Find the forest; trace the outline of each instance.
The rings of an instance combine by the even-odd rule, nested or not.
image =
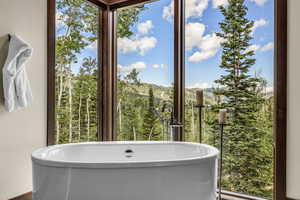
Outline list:
[[[226,72],[215,81],[217,88],[204,88],[204,105],[201,122],[203,135],[202,142],[219,148],[220,128],[218,121],[219,109],[227,109],[228,117],[224,132],[223,182],[222,187],[226,190],[272,199],[273,184],[273,93],[267,90],[267,82],[259,73],[250,75],[249,71],[255,62],[255,52],[246,50],[251,44],[251,32],[254,22],[246,18],[247,10],[244,0],[229,0],[229,6],[218,8],[224,17],[219,23],[221,30],[217,35],[224,39],[222,45],[222,58],[219,67]],[[97,102],[99,97],[97,89],[98,79],[98,62],[96,53],[82,55],[85,50],[96,44],[98,29],[98,8],[84,0],[56,0],[57,11],[56,62],[55,68],[56,72],[56,134],[56,144],[91,141],[97,141],[97,127],[101,126],[97,121]],[[173,87],[164,86],[142,82],[138,70],[134,69],[126,74],[118,73],[117,82],[117,140],[168,140],[166,119],[170,117],[170,111],[173,101]],[[200,122],[196,99],[196,93],[199,88],[185,88],[185,116],[184,129],[186,141],[199,142],[199,132]],[[117,32],[119,38],[126,37],[133,35],[131,28],[138,21],[140,13],[147,8],[147,4],[118,11],[118,19]]]

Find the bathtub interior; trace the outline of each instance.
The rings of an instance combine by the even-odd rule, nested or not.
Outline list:
[[[75,144],[59,145],[51,147],[35,152],[33,156],[42,160],[70,162],[89,163],[102,163],[121,162],[119,163],[127,162],[151,162],[180,160],[198,158],[206,157],[214,153],[214,149],[204,145],[189,143],[172,143],[146,142],[148,143],[140,142],[124,142],[120,143],[116,142],[106,143],[87,143]]]

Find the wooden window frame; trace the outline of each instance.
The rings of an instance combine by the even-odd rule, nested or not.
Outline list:
[[[111,141],[116,139],[116,90],[117,61],[116,30],[117,19],[116,10],[118,9],[136,5],[153,1],[154,0],[126,0],[119,2],[110,4],[96,0],[87,0],[99,7],[99,17],[100,27],[98,45],[102,48],[98,48],[99,64],[99,74],[98,94],[99,98],[98,103],[98,137],[99,141]],[[286,148],[287,126],[287,0],[274,0],[275,14],[275,30],[274,67],[274,133],[275,139],[274,144],[275,148],[274,153],[275,160],[274,165],[274,200],[287,200],[286,193]],[[176,118],[179,122],[184,123],[184,110],[185,70],[184,53],[185,49],[184,40],[184,25],[185,21],[184,12],[184,0],[174,0],[174,113]],[[55,0],[48,0],[47,19],[47,91],[47,145],[54,145],[55,121],[55,38],[55,9]],[[241,199],[256,199],[258,198],[241,195],[224,191],[225,196],[238,197]],[[184,141],[184,134],[183,129],[177,129],[175,137],[176,141]]]

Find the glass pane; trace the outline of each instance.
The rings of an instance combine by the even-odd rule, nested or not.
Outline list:
[[[97,140],[97,113],[96,109],[97,101],[97,74],[98,58],[97,54],[98,20],[98,8],[84,0],[75,0],[71,1],[65,0],[56,0],[56,74],[56,89],[55,93],[56,99],[56,133],[55,131],[56,144],[74,142],[93,141]]]
[[[169,139],[167,132],[168,127],[167,122],[170,118],[173,101],[173,29],[174,27],[171,19],[165,20],[164,8],[170,4],[170,0],[163,0],[155,2],[149,3],[139,6],[118,10],[118,82],[117,86],[118,100],[118,113],[117,136],[117,140],[165,140]],[[171,12],[172,8],[167,11]]]
[[[223,150],[222,189],[267,198],[272,198],[273,186],[273,126],[273,96],[274,18],[274,0],[258,1],[228,1],[186,0],[186,89],[185,132],[187,141],[200,142],[212,145],[218,148],[220,147],[220,132],[219,109],[226,109],[227,117],[224,131]],[[222,10],[217,6],[223,6]]]

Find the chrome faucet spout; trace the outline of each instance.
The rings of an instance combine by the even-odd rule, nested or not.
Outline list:
[[[183,124],[179,123],[170,123],[169,126],[169,140],[171,141],[175,141],[175,133],[176,129],[184,127],[183,126]]]
[[[160,109],[154,109],[154,112],[163,124],[164,128],[163,129],[166,134],[166,139],[170,141],[174,141],[175,139],[175,132],[178,128],[182,128],[183,126],[183,124],[178,121],[175,116],[174,112],[174,108],[172,104],[170,103],[165,102],[162,106],[161,111],[158,110]],[[164,113],[166,112],[167,109],[170,113],[170,117],[165,117]],[[163,134],[163,138],[165,138],[164,136],[164,132]]]

